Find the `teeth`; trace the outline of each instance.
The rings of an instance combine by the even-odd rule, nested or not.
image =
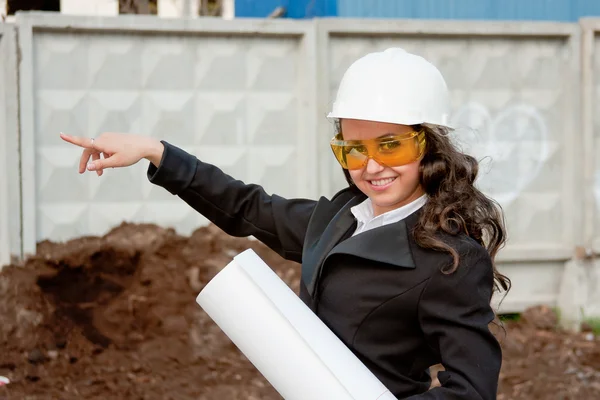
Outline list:
[[[388,184],[392,182],[395,178],[386,178],[388,179],[375,180],[371,181],[371,184],[375,186],[383,186]]]

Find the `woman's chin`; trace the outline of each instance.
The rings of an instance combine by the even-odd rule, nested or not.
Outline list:
[[[420,194],[415,191],[408,193],[404,191],[400,192],[396,191],[387,190],[385,191],[370,191],[367,195],[370,199],[374,207],[384,210],[383,212],[389,211],[401,207],[410,203],[420,197]]]

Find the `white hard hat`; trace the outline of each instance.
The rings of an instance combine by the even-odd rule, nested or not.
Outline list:
[[[441,126],[450,128],[450,102],[448,88],[442,75],[436,67],[422,57],[412,54],[400,48],[390,48],[385,51],[370,53],[354,62],[346,71],[340,84],[335,102],[328,118],[334,119],[347,118],[410,125],[424,124]]]

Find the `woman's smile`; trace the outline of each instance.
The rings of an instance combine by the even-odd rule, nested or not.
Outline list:
[[[372,190],[378,191],[382,191],[385,190],[391,186],[396,179],[396,177],[390,177],[388,178],[382,178],[375,180],[368,180]]]

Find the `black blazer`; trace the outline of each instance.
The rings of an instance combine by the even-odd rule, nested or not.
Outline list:
[[[348,189],[340,191],[331,200],[287,199],[266,193],[261,186],[244,183],[225,174],[217,167],[200,161],[195,157],[164,141],[165,149],[159,168],[149,165],[148,180],[178,196],[228,234],[240,237],[252,235],[285,258],[302,264],[300,297],[389,389],[397,397],[403,399],[496,399],[497,386],[501,364],[501,348],[487,326],[495,318],[490,304],[493,287],[493,272],[491,260],[486,250],[467,236],[444,237],[459,253],[461,260],[458,270],[449,276],[440,270],[453,261],[448,254],[423,248],[416,244],[410,232],[418,218],[419,211],[403,220],[352,236],[357,224],[349,208],[365,200],[364,195],[357,195]],[[428,391],[431,382],[428,367],[438,363],[443,364],[446,370],[437,375],[442,386]]]

